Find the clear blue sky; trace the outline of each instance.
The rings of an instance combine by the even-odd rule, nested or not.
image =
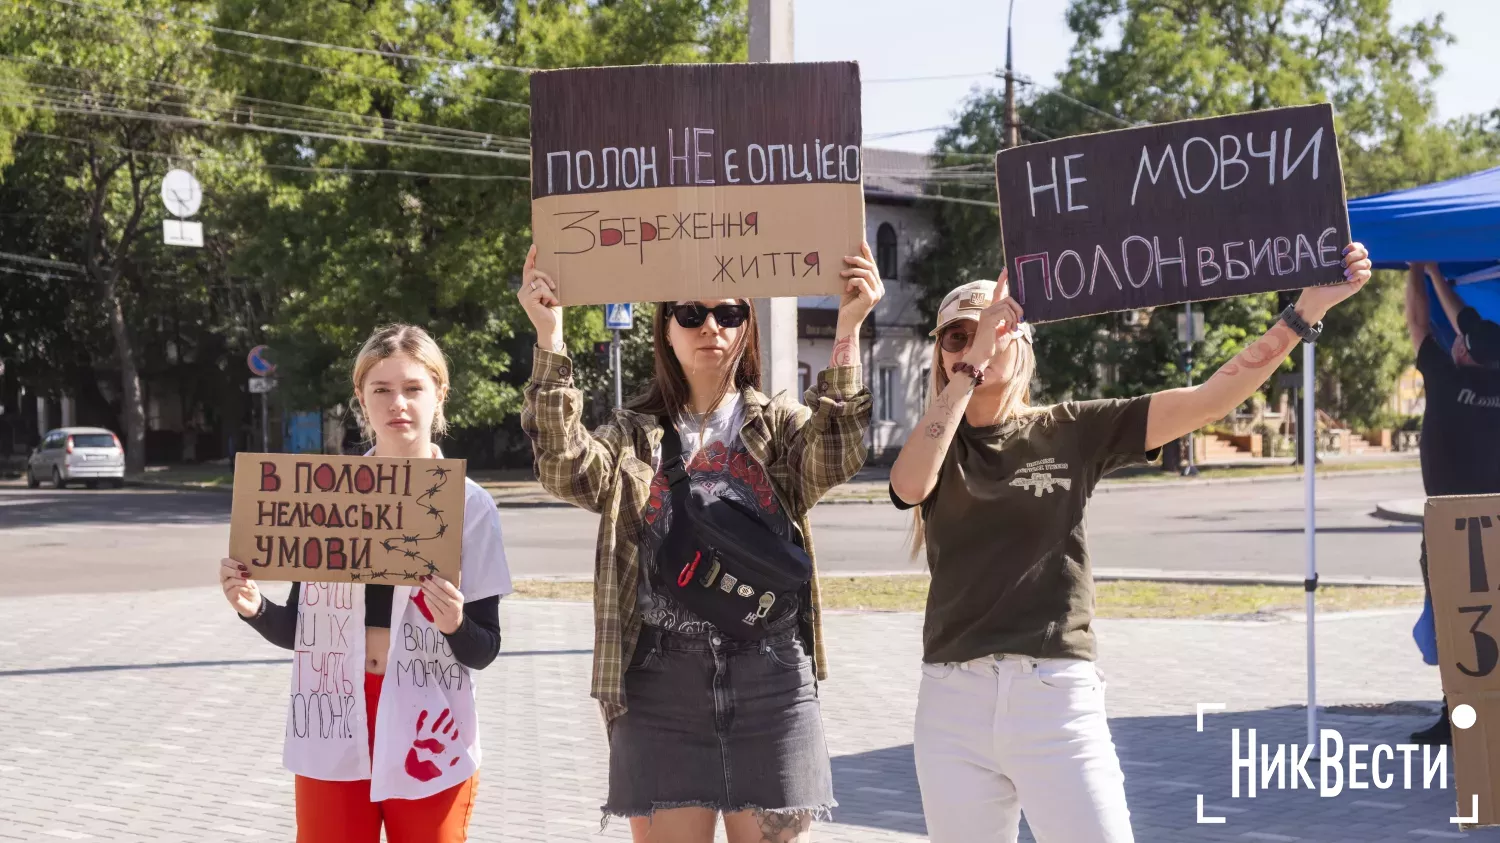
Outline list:
[[[936,127],[950,122],[970,89],[999,83],[984,76],[1004,66],[1007,0],[796,0],[795,19],[796,57],[798,61],[858,60],[864,85],[863,119],[868,146],[919,151],[930,149],[935,131],[878,139],[880,134]],[[1495,40],[1500,34],[1500,3],[1495,0],[1392,0],[1397,23],[1411,22],[1424,14],[1445,13],[1445,27],[1459,39],[1439,54],[1446,70],[1435,86],[1439,115],[1444,119],[1500,107],[1500,92],[1495,85]],[[1016,72],[1046,83],[1064,66],[1073,39],[1064,22],[1065,0],[1017,0],[1014,14]],[[877,80],[973,73],[967,78],[906,82],[881,82]]]

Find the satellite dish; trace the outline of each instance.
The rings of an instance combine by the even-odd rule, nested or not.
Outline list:
[[[169,212],[180,218],[192,217],[199,210],[202,198],[202,191],[200,183],[190,172],[180,169],[173,169],[166,174],[162,186],[162,198]]]

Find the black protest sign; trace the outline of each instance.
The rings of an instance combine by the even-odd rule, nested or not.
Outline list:
[[[859,69],[853,62],[723,64],[585,68],[541,72],[531,75],[532,216],[538,268],[557,281],[562,304],[835,294],[842,291],[843,256],[858,254],[864,230]]]
[[[997,155],[996,170],[1003,245],[1012,294],[1033,322],[1343,282],[1342,249],[1351,239],[1331,105],[1320,104],[1177,122],[1068,138],[1004,150]]]

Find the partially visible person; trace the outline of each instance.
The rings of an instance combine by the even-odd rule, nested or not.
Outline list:
[[[265,598],[243,560],[223,559],[219,576],[227,601],[249,625],[273,644],[297,652],[282,763],[295,774],[296,843],[380,843],[383,829],[388,843],[464,843],[478,787],[481,756],[473,673],[491,664],[500,650],[499,599],[512,591],[498,513],[490,495],[472,479],[464,479],[460,589],[439,575],[424,576],[416,585],[293,583],[285,606]],[[373,332],[357,355],[352,381],[371,455],[395,459],[443,458],[432,438],[446,431],[443,407],[449,393],[448,367],[440,348],[422,328],[396,324]],[[414,649],[419,653],[405,659],[431,678],[421,686],[387,680],[390,662]],[[337,648],[328,646],[333,629],[339,630]]]
[[[640,395],[591,432],[582,422],[583,394],[575,384],[563,332],[563,314],[556,281],[536,267],[536,246],[527,255],[520,301],[537,333],[532,376],[525,389],[521,425],[533,444],[537,473],[545,489],[563,501],[601,515],[596,549],[594,662],[591,694],[602,705],[610,758],[605,817],[628,817],[634,843],[711,843],[721,816],[728,843],[808,843],[813,822],[836,806],[817,683],[828,675],[822,639],[820,594],[808,512],[828,490],[849,480],[864,464],[872,404],[859,367],[860,327],[885,293],[873,256],[864,244],[859,255],[847,256],[832,357],[800,404],[788,396],[763,394],[756,310],[744,299],[673,300],[659,303],[653,316],[654,376]],[[701,617],[671,594],[668,582],[693,583],[698,559],[680,553],[683,490],[704,500],[716,498],[760,525],[762,544],[798,543],[811,561],[811,577],[793,594],[774,595],[742,623],[763,624],[760,640],[741,634],[738,619],[725,626]],[[753,594],[749,584],[725,575],[719,588]],[[710,556],[703,568],[711,581],[721,564]]]
[[[1410,337],[1417,356],[1417,367],[1424,379],[1425,397],[1420,456],[1426,496],[1485,494],[1500,493],[1500,325],[1482,318],[1474,308],[1465,305],[1434,262],[1410,265],[1406,293],[1406,318]],[[1457,335],[1451,348],[1443,348],[1432,334],[1432,319],[1424,276],[1429,276],[1448,322],[1452,325]],[[1452,740],[1446,699],[1438,722],[1411,735],[1412,741],[1422,744],[1446,744]],[[1426,549],[1424,539],[1420,563],[1428,605],[1431,600]]]

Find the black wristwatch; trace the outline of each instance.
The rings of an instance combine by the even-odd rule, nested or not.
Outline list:
[[[1323,325],[1321,320],[1314,325],[1309,325],[1296,310],[1294,305],[1290,305],[1280,314],[1279,319],[1295,332],[1305,343],[1316,343],[1322,333]]]

